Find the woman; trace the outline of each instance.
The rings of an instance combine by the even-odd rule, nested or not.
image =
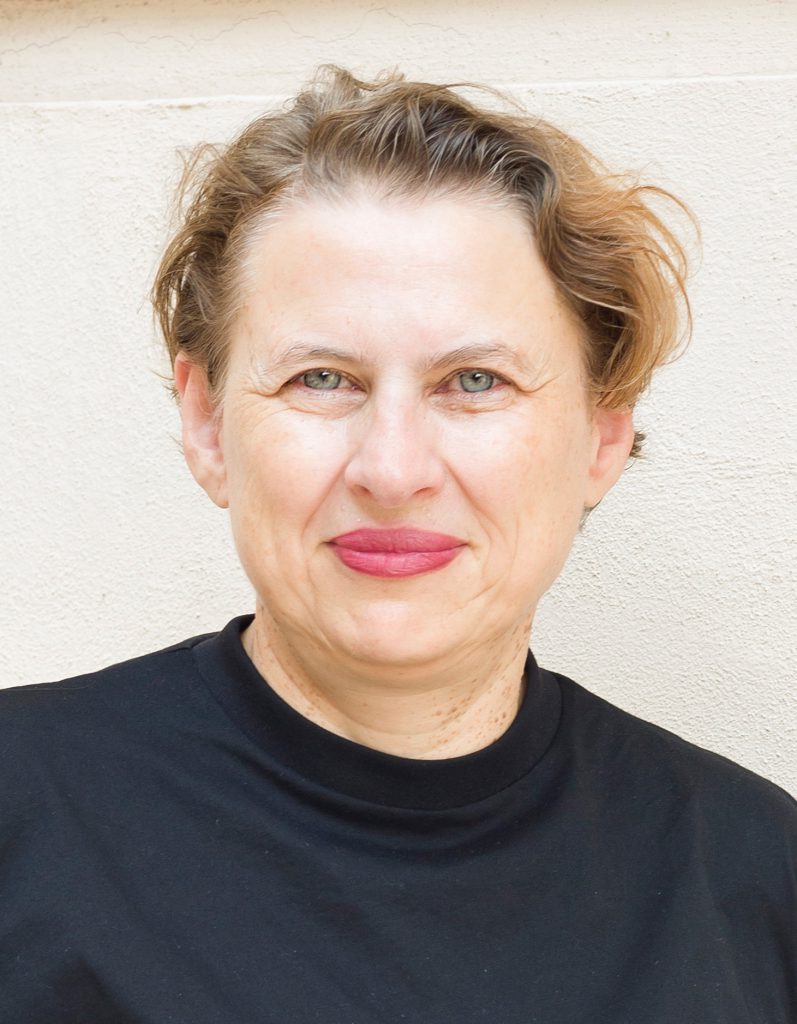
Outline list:
[[[646,204],[646,189],[610,175],[569,136],[527,116],[481,110],[448,89],[386,76],[370,84],[330,68],[286,110],[260,118],[229,146],[188,167],[183,222],[158,271],[153,298],[172,359],[187,463],[213,502],[229,510],[238,553],[256,593],[256,611],[211,634],[75,680],[4,691],[11,778],[5,797],[3,1020],[24,1022],[467,1022],[779,1022],[795,1018],[795,805],[785,793],[749,772],[613,707],[575,683],[538,667],[527,645],[537,603],[559,573],[581,523],[640,450],[632,409],[653,371],[674,352],[686,264],[676,238]]]

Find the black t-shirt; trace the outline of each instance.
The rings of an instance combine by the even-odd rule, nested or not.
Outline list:
[[[239,633],[252,618],[242,616],[217,633],[72,680],[0,691],[2,778],[0,879],[0,1020],[4,1024],[662,1024],[793,1024],[797,1017],[796,804],[784,791],[735,765],[621,711],[562,676],[539,669],[529,653],[525,701],[509,730],[489,747],[462,757],[428,762],[387,755],[338,737],[298,715],[268,687],[243,650]]]

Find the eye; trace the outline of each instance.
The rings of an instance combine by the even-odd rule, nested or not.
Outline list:
[[[309,389],[320,391],[329,391],[336,390],[345,378],[341,373],[327,369],[322,368],[308,371],[295,378],[289,383],[300,383]]]
[[[460,394],[471,394],[475,395],[497,391],[500,385],[507,383],[503,378],[492,372],[476,369],[457,372],[445,382],[446,389]],[[301,374],[289,381],[289,385],[295,385],[319,392],[332,392],[341,390],[341,385],[350,380],[344,374],[327,368],[317,368]],[[459,381],[460,387],[451,387],[452,381]]]
[[[497,375],[487,371],[479,370],[458,371],[451,380],[459,380],[463,391],[467,393],[481,393],[493,390],[496,383],[504,383],[503,379]]]

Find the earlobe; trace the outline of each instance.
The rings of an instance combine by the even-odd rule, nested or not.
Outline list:
[[[633,411],[628,408],[618,410],[599,407],[594,410],[593,419],[593,444],[586,500],[587,507],[594,508],[617,481],[626,466],[634,439]]]
[[[211,401],[206,371],[204,367],[192,362],[182,353],[178,353],[174,366],[174,380],[180,399],[183,451],[188,466],[195,479],[215,504],[222,508],[228,507],[226,480],[226,470],[221,440],[221,416]]]

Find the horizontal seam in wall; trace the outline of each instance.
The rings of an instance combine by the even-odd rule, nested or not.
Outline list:
[[[724,84],[797,81],[797,72],[775,74],[679,76],[634,78],[547,80],[525,82],[496,82],[490,79],[484,81],[510,94],[534,89],[552,91],[580,88],[598,89],[655,85]],[[289,93],[273,94],[227,94],[186,97],[156,97],[132,100],[112,99],[84,100],[37,100],[0,102],[0,108],[71,109],[79,108],[94,109],[126,107],[131,109],[153,107],[190,108],[214,104],[239,103],[278,104],[288,98]]]

